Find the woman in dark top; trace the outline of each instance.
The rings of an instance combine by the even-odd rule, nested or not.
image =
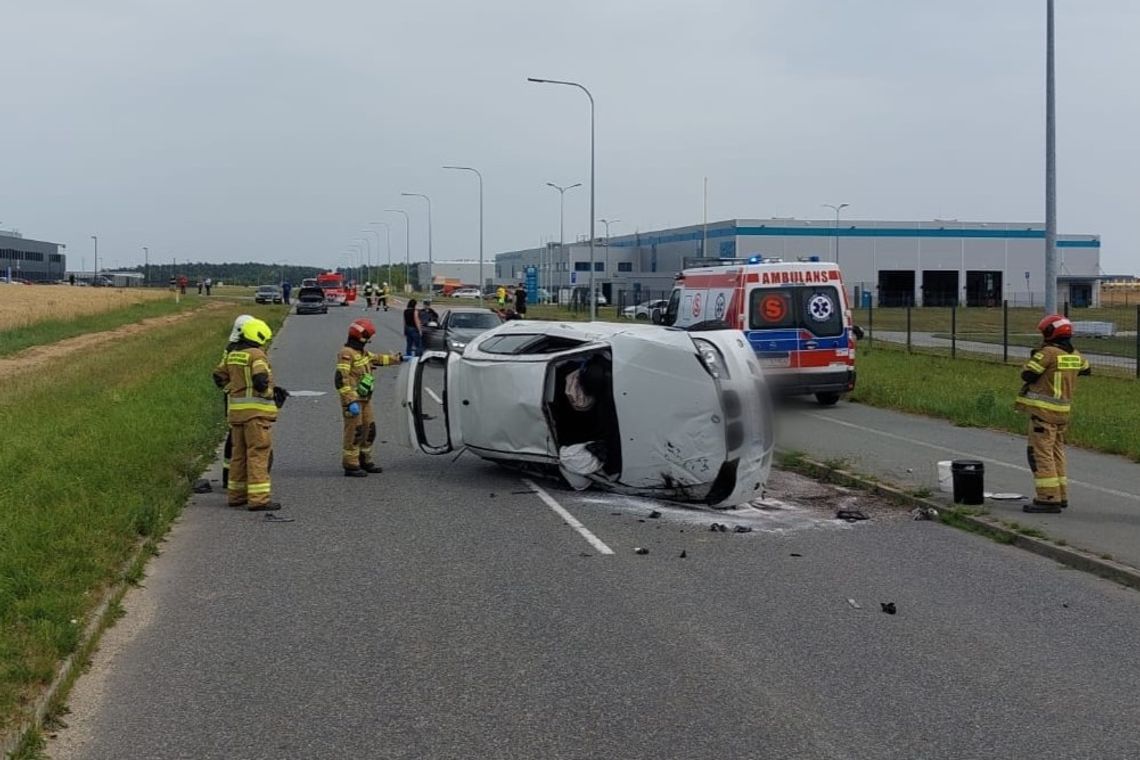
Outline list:
[[[416,308],[417,304],[416,299],[409,299],[403,314],[406,343],[405,355],[421,356],[423,352],[422,335],[422,328],[418,312]]]

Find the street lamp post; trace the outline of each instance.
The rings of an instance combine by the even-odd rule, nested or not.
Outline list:
[[[838,266],[839,260],[839,237],[838,232],[840,211],[844,208],[848,207],[850,204],[846,203],[842,203],[837,205],[833,204],[820,204],[824,207],[832,208],[835,212],[835,225],[834,229],[835,243],[835,262]]]
[[[610,243],[610,225],[622,221],[619,219],[614,219],[608,220],[603,218],[598,220],[605,225],[606,231],[605,233],[606,239],[605,247],[606,251],[606,277],[610,279],[613,283],[613,276],[610,270],[610,253],[609,249]],[[611,285],[611,297],[613,296],[612,287]]]
[[[1046,89],[1046,135],[1045,248],[1045,314],[1057,313],[1056,302],[1057,290],[1056,203],[1055,91],[1054,10],[1054,0],[1047,0]]]
[[[149,248],[143,245],[142,249],[144,252],[144,286],[149,284]]]
[[[568,186],[560,186],[551,182],[547,182],[546,185],[555,189],[560,193],[560,226],[559,249],[559,255],[560,259],[565,259],[564,236],[564,196],[566,191],[574,188],[581,187],[582,183],[578,183]],[[548,287],[551,287],[550,278],[550,273],[548,269]]]
[[[93,285],[98,277],[98,240],[97,235],[92,235],[90,236],[94,243],[94,268]]]
[[[427,202],[428,218],[428,258],[427,289],[426,297],[430,298],[433,293],[433,286],[434,282],[433,275],[432,229],[432,225],[431,202],[430,197],[425,194],[417,193],[401,192],[402,196],[418,197],[423,198]]]
[[[376,236],[377,243],[376,258],[379,259],[379,255],[380,237],[378,232],[373,229],[367,229],[366,231]],[[367,281],[371,281],[371,270],[373,266],[371,255],[370,257],[368,266]],[[390,256],[390,243],[389,245],[389,258]]]
[[[384,212],[398,213],[404,216],[405,222],[405,289],[410,282],[410,218],[407,212],[401,209],[385,209]]]
[[[479,276],[478,286],[481,295],[485,286],[483,265],[484,267],[484,224],[483,201],[483,179],[481,173],[476,169],[472,167],[458,166],[445,166],[441,168],[446,169],[468,171],[472,172],[478,177],[479,191]]]
[[[391,251],[390,230],[390,226],[387,222],[381,221],[375,221],[368,224],[373,225],[382,225],[386,228],[386,233],[387,267],[388,271],[387,278],[387,283],[390,285],[392,281],[392,264]]]
[[[590,147],[590,236],[589,244],[590,256],[589,288],[590,292],[590,312],[591,320],[596,320],[597,295],[596,297],[594,272],[595,262],[595,154],[595,106],[593,96],[585,86],[575,82],[528,77],[528,81],[535,83],[545,83],[575,87],[583,91],[589,99],[591,120]]]

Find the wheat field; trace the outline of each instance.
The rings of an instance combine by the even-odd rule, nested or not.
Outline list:
[[[74,287],[63,285],[16,285],[0,284],[0,331],[24,327],[48,320],[63,320],[120,309],[137,303],[171,298],[170,292],[164,290]]]

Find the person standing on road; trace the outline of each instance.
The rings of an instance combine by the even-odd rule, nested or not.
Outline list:
[[[389,308],[388,302],[389,292],[389,283],[384,282],[379,291],[376,307],[376,311],[380,311],[382,305],[384,311],[387,312]]]
[[[506,303],[507,293],[505,286],[499,285],[496,291],[496,297],[499,308],[501,309],[505,308]]]
[[[282,284],[283,302],[285,305],[289,305],[292,286],[290,281],[286,281]]]
[[[364,289],[365,303],[364,310],[369,311],[373,306],[373,292],[374,288],[372,283],[369,281],[364,284]]]
[[[337,354],[334,381],[340,400],[344,425],[342,444],[342,464],[345,477],[365,477],[369,473],[380,473],[383,469],[373,461],[373,448],[377,432],[371,401],[374,389],[373,367],[399,364],[403,357],[396,354],[374,354],[368,351],[366,345],[376,332],[374,324],[363,317],[354,321],[349,327],[347,341]]]
[[[1068,506],[1065,440],[1077,375],[1091,375],[1091,365],[1076,351],[1071,342],[1074,327],[1068,318],[1054,314],[1043,318],[1036,328],[1043,334],[1044,344],[1033,351],[1029,360],[1022,368],[1021,378],[1024,383],[1016,400],[1017,409],[1030,415],[1027,452],[1028,462],[1034,477],[1035,499],[1022,510],[1033,513],[1058,513]]]
[[[265,321],[254,318],[245,322],[240,329],[240,338],[213,372],[215,385],[226,390],[228,398],[227,418],[232,432],[232,455],[227,490],[228,502],[231,507],[245,506],[251,511],[265,511],[281,509],[280,503],[272,501],[269,468],[272,423],[276,420],[280,397],[288,394],[282,389],[275,389],[265,347],[273,335]]]
[[[423,350],[422,337],[422,329],[419,314],[416,308],[417,302],[414,298],[408,300],[403,315],[406,344],[405,356],[420,356]]]
[[[437,312],[431,306],[432,302],[430,298],[425,298],[423,301],[423,307],[420,316],[421,332],[422,334],[422,327],[434,322],[438,325],[439,317]]]
[[[236,350],[241,339],[241,330],[245,323],[253,319],[253,315],[241,314],[234,321],[227,345],[223,352],[219,366],[224,365],[229,351]],[[228,428],[223,450],[222,475],[221,481],[223,490],[228,489],[229,473],[232,454],[232,428]],[[228,422],[228,405],[229,397],[227,387],[221,389],[227,392],[224,396],[225,402],[225,415]]]
[[[520,282],[514,294],[515,307],[515,311],[518,315],[520,319],[524,318],[527,310],[527,301],[528,295],[523,282]]]

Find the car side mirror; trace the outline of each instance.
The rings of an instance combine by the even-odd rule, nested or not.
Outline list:
[[[852,332],[856,340],[862,340],[865,334],[863,329],[857,325],[852,325]]]
[[[662,313],[660,307],[654,307],[651,312],[651,320],[653,324],[657,325],[661,325],[663,321]]]

